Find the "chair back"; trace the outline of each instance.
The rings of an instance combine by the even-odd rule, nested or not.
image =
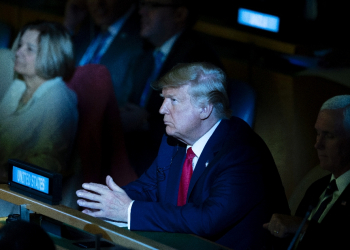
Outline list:
[[[1,22],[0,23],[0,48],[9,48],[10,44],[11,34],[11,28],[8,24]]]
[[[79,123],[78,128],[76,145],[84,177],[84,182],[90,182],[105,183],[105,178],[107,174],[112,176],[115,182],[119,185],[125,185],[131,181],[135,180],[137,177],[129,162],[126,151],[125,146],[117,101],[115,97],[110,73],[104,65],[94,64],[85,65],[77,67],[75,72],[71,79],[67,81],[67,85],[76,92],[78,99]]]
[[[0,100],[2,99],[5,93],[13,81],[14,79],[14,64],[13,55],[12,51],[8,49],[0,48],[0,96]]]
[[[230,103],[230,107],[232,111],[232,115],[238,117],[242,119],[246,122],[253,128],[255,116],[256,96],[255,89],[254,91],[253,87],[246,83],[241,81],[230,79],[232,80],[228,80],[228,95]]]

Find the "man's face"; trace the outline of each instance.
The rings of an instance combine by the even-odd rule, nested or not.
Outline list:
[[[347,135],[343,125],[343,113],[342,109],[333,110],[328,109],[320,111],[315,126],[317,133],[317,137],[315,147],[317,150],[318,156],[320,161],[320,165],[322,168],[331,172],[337,177],[338,177],[345,172],[350,169],[350,137]]]
[[[170,136],[172,136],[184,142],[189,145],[191,145],[199,138],[198,133],[200,130],[201,121],[200,114],[201,108],[193,106],[190,100],[190,96],[188,93],[189,85],[185,85],[178,88],[166,88],[162,90],[162,96],[165,98],[159,112],[164,115],[164,123],[166,126],[166,133]]]
[[[101,28],[106,28],[112,24],[120,17],[125,13],[130,5],[131,0],[87,0],[87,4],[89,12],[96,25],[103,27]]]
[[[140,34],[142,37],[147,39],[156,46],[159,46],[173,35],[173,30],[176,25],[175,8],[171,6],[161,6],[163,5],[172,4],[172,0],[145,0],[140,3],[139,13],[141,16],[141,29]]]

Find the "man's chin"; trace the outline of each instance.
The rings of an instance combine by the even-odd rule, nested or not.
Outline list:
[[[170,126],[166,126],[166,130],[165,130],[167,135],[169,136],[173,136],[174,134],[172,129],[170,128],[168,127]]]
[[[324,170],[331,171],[332,171],[332,167],[330,163],[320,161],[320,168]]]

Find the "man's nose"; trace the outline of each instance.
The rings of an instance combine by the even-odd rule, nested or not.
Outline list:
[[[168,108],[167,107],[166,100],[164,100],[160,108],[159,113],[162,114],[163,114],[163,115],[168,113]]]
[[[323,138],[322,136],[317,136],[316,138],[316,142],[314,146],[316,149],[322,149],[324,145]]]

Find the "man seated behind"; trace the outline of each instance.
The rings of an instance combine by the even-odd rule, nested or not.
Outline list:
[[[129,63],[142,52],[142,40],[139,34],[140,30],[140,18],[137,12],[136,0],[68,0],[66,4],[65,16],[63,21],[65,26],[73,35],[74,48],[76,65],[97,64],[101,64],[106,66],[110,72],[116,97],[118,102],[123,98],[124,93],[122,90],[124,85],[123,78],[129,67]]]
[[[262,227],[262,222],[268,222],[274,212],[288,213],[289,210],[280,177],[270,152],[263,140],[243,121],[236,117],[230,117],[229,105],[225,87],[225,76],[222,70],[211,64],[201,63],[179,64],[161,78],[157,86],[162,90],[163,103],[159,110],[164,117],[167,135],[164,136],[156,159],[146,172],[137,180],[121,188],[114,183],[111,177],[107,176],[105,185],[90,183],[83,184],[84,190],[77,190],[78,204],[85,208],[83,212],[92,216],[127,222],[130,230],[175,232],[195,234],[217,242],[222,245],[236,249],[260,249],[266,242],[268,234]],[[189,159],[191,154],[193,159]]]
[[[295,242],[293,247],[296,249],[343,249],[346,245],[347,238],[350,234],[349,225],[350,221],[349,204],[348,200],[350,196],[350,99],[350,95],[336,96],[326,101],[322,106],[318,115],[315,126],[317,134],[315,147],[317,150],[321,168],[330,171],[331,175],[325,176],[312,184],[307,191],[296,212],[296,216],[292,216],[280,214],[274,214],[270,222],[263,226],[277,237],[291,239],[287,237],[295,235],[304,217],[308,219],[307,220],[301,231],[300,235],[295,236]],[[336,187],[332,193],[326,190],[328,185],[335,179]]]

